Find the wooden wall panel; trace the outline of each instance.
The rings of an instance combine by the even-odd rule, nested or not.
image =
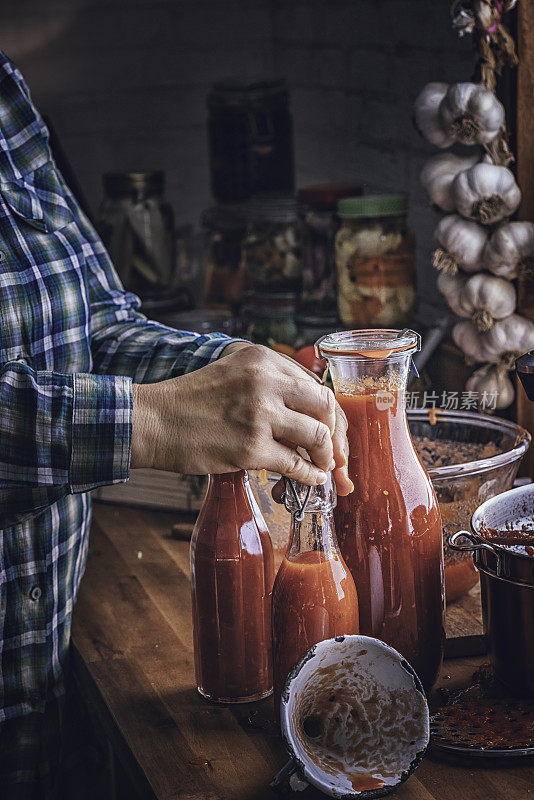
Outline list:
[[[530,0],[518,0],[518,49],[519,61],[517,80],[517,128],[516,132],[518,179],[523,195],[523,199],[519,215],[521,219],[534,220],[534,2]],[[534,279],[522,279],[519,283],[519,312],[534,321]],[[534,403],[530,402],[519,384],[517,389],[518,397],[517,403],[518,421],[534,435]],[[534,443],[530,450],[524,472],[534,478]]]

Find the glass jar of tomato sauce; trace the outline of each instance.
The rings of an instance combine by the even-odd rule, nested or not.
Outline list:
[[[339,551],[335,533],[333,512],[336,502],[336,494],[332,478],[329,473],[326,484],[312,488],[286,481],[285,503],[292,516],[290,540],[286,554],[277,573],[273,590],[273,657],[275,718],[279,719],[281,694],[288,675],[303,655],[315,644],[327,638],[358,633],[358,599],[353,579]]]
[[[262,699],[272,693],[271,618],[272,589],[274,577],[273,550],[268,530],[250,487],[247,473],[239,472],[210,476],[207,493],[191,538],[191,571],[195,672],[199,692],[209,700],[223,702],[245,702]]]
[[[341,552],[353,576],[358,594],[360,613],[360,633],[381,639],[399,651],[415,669],[427,691],[433,686],[441,664],[444,640],[444,608],[442,526],[438,504],[430,479],[415,450],[408,427],[405,404],[406,384],[412,356],[421,344],[415,331],[379,330],[359,330],[329,334],[317,343],[320,355],[328,360],[337,399],[348,419],[349,456],[348,471],[355,488],[351,495],[339,498],[335,518]]]

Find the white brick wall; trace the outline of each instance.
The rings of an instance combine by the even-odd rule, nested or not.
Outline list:
[[[372,191],[409,191],[411,198],[411,217],[419,242],[419,283],[424,300],[434,304],[437,298],[428,256],[435,217],[425,204],[418,183],[418,171],[431,149],[416,135],[411,122],[412,101],[426,81],[469,79],[471,70],[470,40],[460,41],[450,29],[448,0],[140,0],[3,0],[0,6],[1,47],[19,64],[39,105],[52,118],[93,210],[101,199],[101,173],[110,170],[163,168],[168,174],[168,194],[179,222],[194,222],[210,201],[207,150],[205,97],[212,80],[232,74],[249,76],[272,71],[287,78],[292,93],[298,184],[330,180],[362,181]]]

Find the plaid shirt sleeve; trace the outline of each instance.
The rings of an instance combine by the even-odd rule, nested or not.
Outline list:
[[[0,305],[3,325],[0,374],[0,530],[35,514],[70,493],[84,492],[98,486],[127,480],[129,473],[132,403],[131,382],[153,382],[193,371],[219,357],[232,339],[218,333],[201,335],[175,330],[148,320],[139,312],[139,298],[124,290],[105,249],[56,168],[49,149],[46,129],[28,94],[23,81],[7,59],[0,70],[0,103],[3,109],[0,130],[0,239],[18,256],[0,265]],[[28,317],[34,339],[20,339],[28,324],[23,314],[29,298],[32,310]]]

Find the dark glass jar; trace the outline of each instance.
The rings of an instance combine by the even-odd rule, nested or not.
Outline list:
[[[172,288],[175,270],[174,229],[174,216],[171,206],[164,198],[165,176],[162,171],[148,172],[108,173],[102,176],[105,196],[99,210],[97,228],[125,287],[145,298],[158,296]]]
[[[298,205],[295,197],[280,195],[268,195],[254,198],[247,204],[247,234],[243,243],[243,262],[249,283],[256,292],[296,292],[301,288],[302,252],[298,214]]]
[[[250,292],[246,294],[240,317],[243,336],[257,344],[263,344],[291,355],[295,346],[297,335],[297,329],[295,319],[296,295],[292,293],[260,293]]]
[[[242,248],[246,233],[246,218],[242,204],[226,205],[222,204],[203,211],[201,218],[201,225],[209,234],[209,252],[204,283],[203,306],[210,308],[226,307],[235,311],[241,306],[246,277],[242,261]]]
[[[214,84],[208,96],[211,184],[213,196],[219,203],[233,203],[243,201],[255,194],[267,192],[294,192],[294,180],[293,134],[287,87],[284,80],[260,80],[251,82],[226,80]]]
[[[343,198],[360,195],[362,191],[361,187],[353,184],[326,184],[307,187],[299,190],[298,195],[302,225],[303,262],[302,269],[302,290],[300,304],[300,314],[330,317],[337,314],[335,244],[335,236],[341,224],[337,212],[337,203]]]

